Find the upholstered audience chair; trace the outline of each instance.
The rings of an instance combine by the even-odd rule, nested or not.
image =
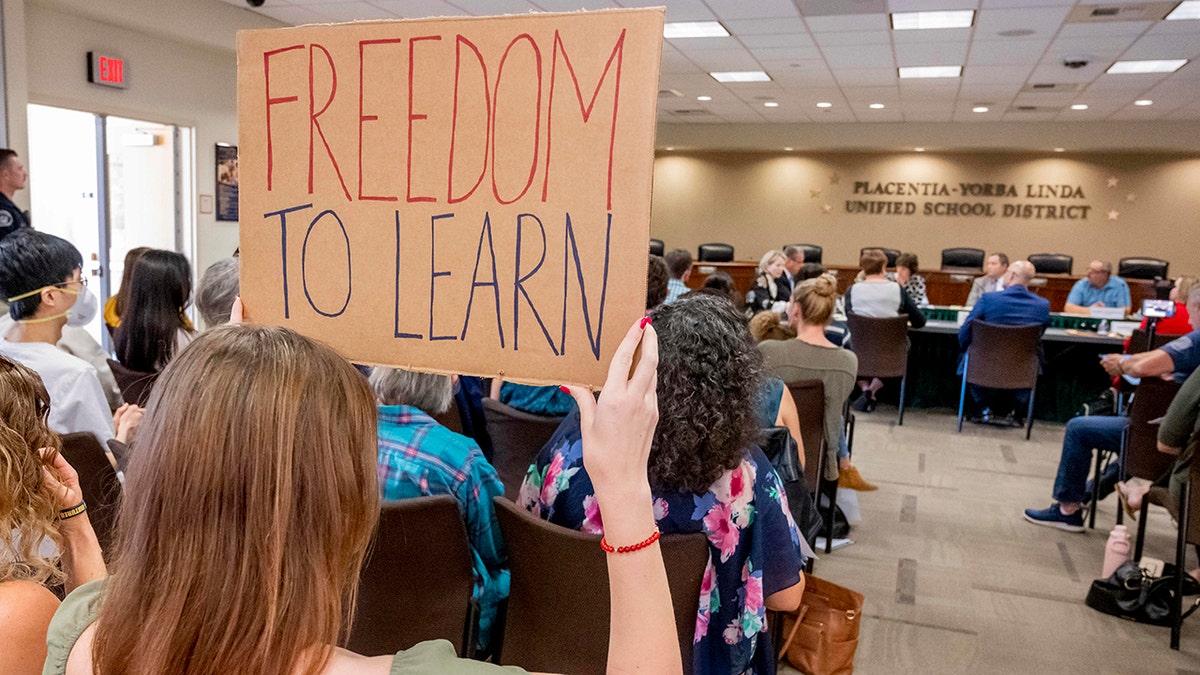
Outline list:
[[[1073,257],[1065,254],[1059,254],[1041,253],[1039,254],[1032,254],[1027,257],[1028,262],[1033,264],[1038,274],[1064,274],[1068,275],[1072,274],[1073,264]]]
[[[1117,276],[1136,279],[1168,279],[1169,262],[1165,260],[1145,257],[1129,257],[1120,259],[1118,265]]]
[[[941,255],[941,266],[943,270],[949,269],[960,270],[975,270],[982,271],[985,259],[985,251],[977,248],[962,247],[943,249]]]
[[[149,398],[151,389],[160,374],[155,372],[150,373],[132,370],[112,359],[106,359],[125,402],[134,405],[145,406]]]
[[[734,250],[733,246],[723,243],[707,243],[699,245],[698,250],[697,261],[704,262],[732,262],[734,259]]]
[[[495,399],[486,398],[482,401],[486,428],[493,445],[492,463],[505,487],[505,496],[512,501],[516,499],[525,476],[541,449],[551,437],[564,417],[535,415],[518,410]]]
[[[665,243],[661,240],[652,238],[649,242],[649,253],[653,255],[663,256],[665,251]]]
[[[824,480],[824,473],[828,443],[836,443],[837,439],[825,439],[824,416],[825,412],[824,385],[819,379],[786,383],[797,409],[805,459],[805,482],[809,492],[815,496],[819,511],[823,494],[826,498],[828,506],[822,514],[825,531],[825,552],[829,554],[832,550],[834,511],[837,482]]]
[[[111,545],[122,488],[116,472],[98,439],[91,432],[76,432],[62,436],[62,454],[78,475],[83,497],[88,509],[88,516],[103,552],[111,551]]]
[[[851,337],[851,350],[858,356],[858,379],[881,378],[900,378],[898,425],[903,425],[907,375],[908,341],[907,337],[908,325],[908,316],[873,318],[850,313],[847,317],[847,324]]]
[[[346,647],[355,652],[369,656],[393,654],[425,640],[447,639],[461,657],[473,655],[479,609],[472,598],[474,583],[472,558],[463,517],[455,500],[450,494],[384,502],[376,532],[361,572],[355,613]]]
[[[574,531],[537,518],[509,500],[494,498],[499,522],[508,551],[511,571],[510,592],[498,661],[502,664],[518,665],[532,672],[552,672],[582,675],[606,673],[610,604],[606,555],[600,547],[601,536]],[[659,540],[667,572],[684,672],[692,673],[692,650],[701,583],[710,551],[706,534],[665,535]]]
[[[1030,439],[1033,420],[1034,401],[1040,367],[1039,348],[1043,329],[1041,325],[1007,326],[976,320],[971,322],[972,339],[965,356],[958,410],[958,432],[962,430],[967,384],[997,389],[1028,389],[1030,393],[1026,421],[1026,440]]]

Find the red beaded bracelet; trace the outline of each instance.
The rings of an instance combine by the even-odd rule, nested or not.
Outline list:
[[[652,534],[644,540],[636,544],[628,546],[613,547],[603,537],[600,543],[601,548],[607,553],[631,553],[648,547],[657,541],[661,535],[660,531],[656,528]]]

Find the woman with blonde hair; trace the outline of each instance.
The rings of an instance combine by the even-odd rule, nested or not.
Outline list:
[[[827,453],[824,476],[828,480],[838,480],[840,486],[862,491],[878,489],[866,481],[851,463],[845,433],[844,407],[857,377],[858,360],[855,354],[832,343],[825,336],[825,328],[831,321],[837,297],[837,280],[832,274],[802,281],[793,293],[788,312],[789,321],[797,333],[795,339],[759,343],[766,369],[787,383],[813,379],[822,381],[824,388],[824,422]]]
[[[427,641],[394,656],[366,658],[334,647],[353,610],[360,568],[379,515],[375,404],[366,379],[329,347],[284,328],[229,324],[206,332],[168,364],[154,388],[127,476],[109,579],[85,585],[65,599],[49,630],[46,674],[246,673],[256,675],[361,673],[522,672],[479,662],[457,660],[449,641]],[[608,555],[612,621],[608,667],[614,671],[681,672],[681,665],[661,551],[651,537],[654,525],[646,462],[657,416],[654,382],[658,346],[652,329],[635,323],[617,350],[599,403],[584,389],[572,388],[584,421],[584,441],[612,545],[649,541],[635,552]],[[631,367],[640,343],[641,355],[636,368]]]
[[[746,300],[747,317],[751,317],[761,311],[770,310],[782,312],[791,294],[791,283],[786,271],[786,258],[780,250],[771,249],[763,255],[758,266],[754,286],[748,294]]]
[[[85,581],[104,576],[104,564],[85,510],[75,509],[82,501],[76,475],[59,453],[61,441],[47,426],[50,399],[39,376],[32,370],[0,354],[0,674],[19,675],[40,673],[46,653],[45,634],[59,602],[45,586],[63,583],[68,592]]]

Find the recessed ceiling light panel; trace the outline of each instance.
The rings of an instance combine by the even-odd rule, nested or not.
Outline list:
[[[829,102],[818,102],[815,107],[826,109],[830,108],[834,105],[833,104]]]
[[[1079,111],[1083,110],[1087,110],[1089,106],[1086,104],[1074,104],[1070,106],[1070,110],[1075,110]]]
[[[985,106],[976,106],[972,108],[972,112],[977,113],[985,113],[989,111],[989,108]]]
[[[885,105],[881,103],[873,103],[868,106],[871,109],[884,109]]]
[[[1136,100],[1134,103],[1135,106],[1149,106],[1153,104],[1153,101],[1148,99],[1143,99],[1139,100]]]
[[[900,79],[933,78],[956,78],[961,76],[962,66],[917,66],[915,67],[900,67],[898,71]]]
[[[1127,61],[1118,61],[1108,68],[1105,74],[1136,74],[1159,73],[1173,73],[1187,63],[1189,59],[1174,59],[1172,60],[1149,60]]]
[[[708,37],[729,37],[729,33],[719,21],[705,21],[703,22],[673,22],[665,23],[663,37],[667,39],[701,38]]]
[[[713,97],[705,95],[697,96],[697,100],[700,101],[704,102],[711,101]]]
[[[932,11],[892,13],[891,17],[893,30],[960,28],[970,27],[973,23],[975,11],[971,10],[963,10],[959,11]]]
[[[780,104],[775,101],[767,101],[763,103],[764,107],[771,108],[778,108]]]
[[[763,71],[725,71],[723,72],[711,72],[710,75],[719,82],[726,83],[763,82],[771,81],[770,75]]]

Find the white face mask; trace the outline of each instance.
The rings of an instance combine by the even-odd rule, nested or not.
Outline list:
[[[74,327],[83,327],[91,323],[97,317],[99,306],[97,297],[85,286],[77,295],[76,301],[72,307],[67,310],[67,325]]]
[[[77,296],[76,301],[67,311],[50,316],[37,319],[28,319],[20,320],[21,323],[40,323],[54,320],[64,316],[67,316],[67,325],[74,327],[82,327],[92,322],[98,314],[99,305],[97,299],[85,285],[80,291],[55,286],[54,289]],[[10,303],[42,292],[44,288],[8,299]]]

